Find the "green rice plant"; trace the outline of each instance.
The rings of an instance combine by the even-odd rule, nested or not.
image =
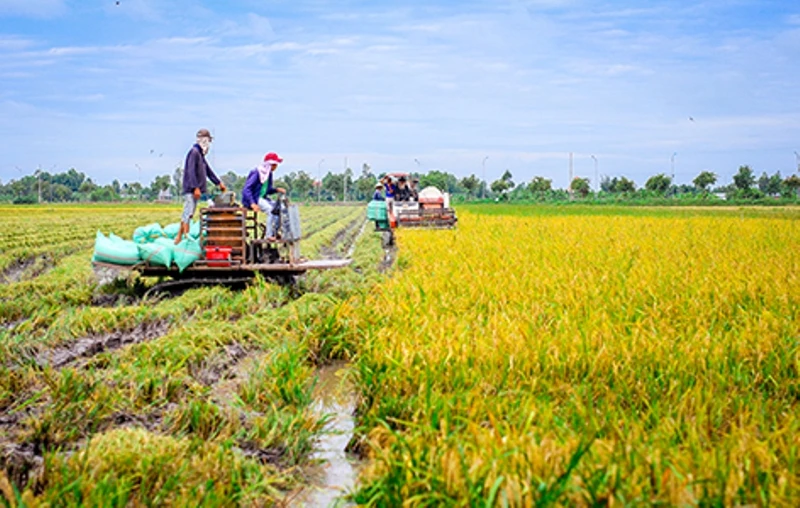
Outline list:
[[[239,397],[243,402],[257,410],[265,411],[275,408],[292,407],[306,407],[310,403],[313,386],[311,380],[312,370],[305,362],[304,351],[298,348],[283,346],[279,346],[267,353],[258,363],[249,376],[246,382],[239,387]]]
[[[47,385],[50,399],[47,412],[29,417],[28,432],[21,437],[24,441],[32,443],[38,449],[49,450],[87,436],[98,429],[103,421],[111,415],[113,409],[108,403],[108,387],[91,376],[80,376],[72,369],[65,369],[59,372],[45,372],[44,380]]]
[[[156,505],[187,506],[216,506],[262,502],[279,499],[279,489],[288,484],[275,469],[247,460],[234,449],[205,443],[201,440],[157,435],[141,429],[121,429],[97,436],[81,451],[70,457],[53,454],[47,456],[46,469],[52,472],[48,475],[42,502],[63,505],[101,506]]]
[[[169,434],[177,436],[189,435],[205,441],[230,438],[239,430],[240,424],[238,417],[232,409],[221,409],[211,402],[204,400],[192,400],[187,403],[181,404],[165,416],[163,427]]]

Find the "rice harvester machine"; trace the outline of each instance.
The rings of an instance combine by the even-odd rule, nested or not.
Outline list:
[[[300,245],[302,235],[299,211],[297,205],[291,204],[285,195],[280,195],[273,210],[267,213],[266,220],[277,222],[277,227],[270,238],[265,237],[266,225],[258,221],[258,213],[237,204],[233,193],[227,192],[219,195],[205,208],[200,209],[200,235],[201,257],[182,271],[176,266],[159,266],[145,261],[127,268],[138,272],[143,276],[170,277],[172,281],[160,283],[161,287],[173,285],[237,284],[251,281],[257,274],[282,282],[288,282],[310,270],[322,270],[346,267],[351,263],[352,259],[307,260],[300,255]],[[110,265],[94,262],[95,266]]]
[[[397,228],[453,228],[457,222],[457,217],[454,210],[450,205],[450,195],[441,191],[437,187],[429,186],[419,190],[417,200],[389,201],[374,200],[369,203],[367,211],[367,219],[375,222],[377,230],[387,231]],[[408,173],[392,173],[388,176],[397,178],[408,177]]]

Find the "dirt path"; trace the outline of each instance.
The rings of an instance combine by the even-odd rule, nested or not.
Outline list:
[[[147,323],[141,323],[132,330],[124,331],[117,331],[99,336],[87,337],[71,342],[67,345],[45,351],[37,355],[36,360],[40,366],[50,366],[54,368],[62,368],[82,358],[89,358],[104,352],[116,350],[126,346],[156,339],[166,334],[169,329],[169,323],[165,321],[158,321]]]

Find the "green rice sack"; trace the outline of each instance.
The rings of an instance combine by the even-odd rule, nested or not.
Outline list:
[[[92,260],[119,265],[135,265],[140,261],[138,248],[134,242],[121,239],[115,235],[111,234],[111,238],[105,237],[99,230],[96,235],[95,248]]]

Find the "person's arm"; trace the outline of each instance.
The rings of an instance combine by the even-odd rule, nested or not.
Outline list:
[[[206,161],[205,168],[206,166],[206,174],[209,180],[210,180],[216,185],[220,187],[224,192],[225,186],[215,174],[210,166]]]

